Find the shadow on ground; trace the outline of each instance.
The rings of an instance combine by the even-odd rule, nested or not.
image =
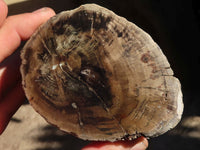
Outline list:
[[[84,141],[77,138],[71,135],[65,133],[50,125],[46,125],[48,126],[45,126],[40,129],[41,131],[41,132],[40,136],[36,137],[33,137],[36,142],[40,142],[42,146],[43,145],[50,145],[44,147],[33,149],[36,150],[68,150],[66,149],[74,150],[78,150],[85,146],[85,145],[89,143],[88,141]]]
[[[148,150],[181,150],[199,150],[200,144],[200,140],[196,138],[193,138],[183,137],[179,135],[172,135],[167,134],[160,136],[156,138],[151,139],[149,142],[149,146]]]

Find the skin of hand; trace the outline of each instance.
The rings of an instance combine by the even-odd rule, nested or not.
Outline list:
[[[45,22],[51,17],[55,15],[55,12],[50,8],[42,8],[31,13],[26,13],[7,17],[8,8],[4,1],[0,0],[0,134],[2,134],[10,120],[13,115],[21,105],[24,101],[25,97],[21,84],[21,76],[19,71],[20,61],[19,52],[16,52],[16,49],[20,46],[21,42],[27,40],[39,26]],[[106,142],[94,142],[81,149],[83,150],[145,150],[148,146],[148,142],[146,138],[141,137],[133,141],[128,141]]]

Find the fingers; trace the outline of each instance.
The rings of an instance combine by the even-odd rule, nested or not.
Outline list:
[[[13,53],[20,44],[21,42],[21,40],[25,40],[29,38],[38,27],[40,25],[45,22],[51,17],[54,15],[55,15],[55,13],[52,9],[48,8],[45,8],[41,9],[32,13],[29,13],[12,16],[7,18],[2,25],[0,29],[0,62]]]
[[[0,102],[2,101],[3,97],[7,95],[7,94],[12,88],[16,86],[17,82],[18,83],[20,79],[21,81],[20,69],[19,69],[21,61],[19,55],[20,55],[20,51],[19,50],[10,56],[5,60],[1,63],[0,64]]]
[[[10,59],[3,60],[13,53],[21,43],[21,40],[25,40],[29,38],[38,27],[40,25],[46,21],[56,13],[50,8],[44,8],[39,10],[32,13],[28,13],[19,15],[12,16],[5,19],[7,14],[7,7],[3,1],[4,0],[0,0],[0,135],[7,125],[9,121],[12,116],[23,102],[25,97],[21,84],[18,68],[19,64],[19,55],[15,57],[17,59],[8,60]]]
[[[6,95],[6,98],[5,96],[1,102],[0,100],[0,135],[3,132],[7,125],[9,121],[12,116],[23,102],[25,99],[24,93],[21,85],[21,82],[19,82],[15,88]]]
[[[25,98],[24,94],[21,87],[19,83],[21,83],[21,78],[19,70],[20,63],[19,52],[18,50],[17,53],[15,53],[9,57],[4,61],[0,64],[0,135],[6,127],[11,117],[22,103]]]
[[[95,142],[91,144],[88,145],[81,150],[144,150],[148,147],[148,143],[147,139],[143,137],[139,137],[139,138],[133,141],[125,141],[109,142]]]
[[[6,4],[3,0],[0,0],[0,28],[2,24],[6,18],[8,12],[8,8]]]

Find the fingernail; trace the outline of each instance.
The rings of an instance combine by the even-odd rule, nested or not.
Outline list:
[[[147,148],[147,144],[146,146],[144,142],[141,142],[133,146],[130,150],[145,150]]]
[[[49,9],[46,7],[42,7],[44,8],[41,8],[32,12],[33,13],[39,13],[47,11]]]

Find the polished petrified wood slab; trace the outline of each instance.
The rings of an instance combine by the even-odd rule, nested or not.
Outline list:
[[[21,57],[22,59],[21,71],[23,79],[23,86],[27,97],[31,104],[47,121],[65,131],[73,134],[83,139],[94,140],[106,140],[113,141],[123,139],[131,139],[143,135],[149,137],[157,136],[167,131],[175,126],[181,118],[183,108],[181,88],[180,84],[177,78],[173,77],[173,73],[167,60],[158,45],[154,42],[150,36],[134,24],[106,9],[97,5],[92,4],[88,4],[70,11],[63,12],[53,17],[38,29],[26,44],[22,51]]]

